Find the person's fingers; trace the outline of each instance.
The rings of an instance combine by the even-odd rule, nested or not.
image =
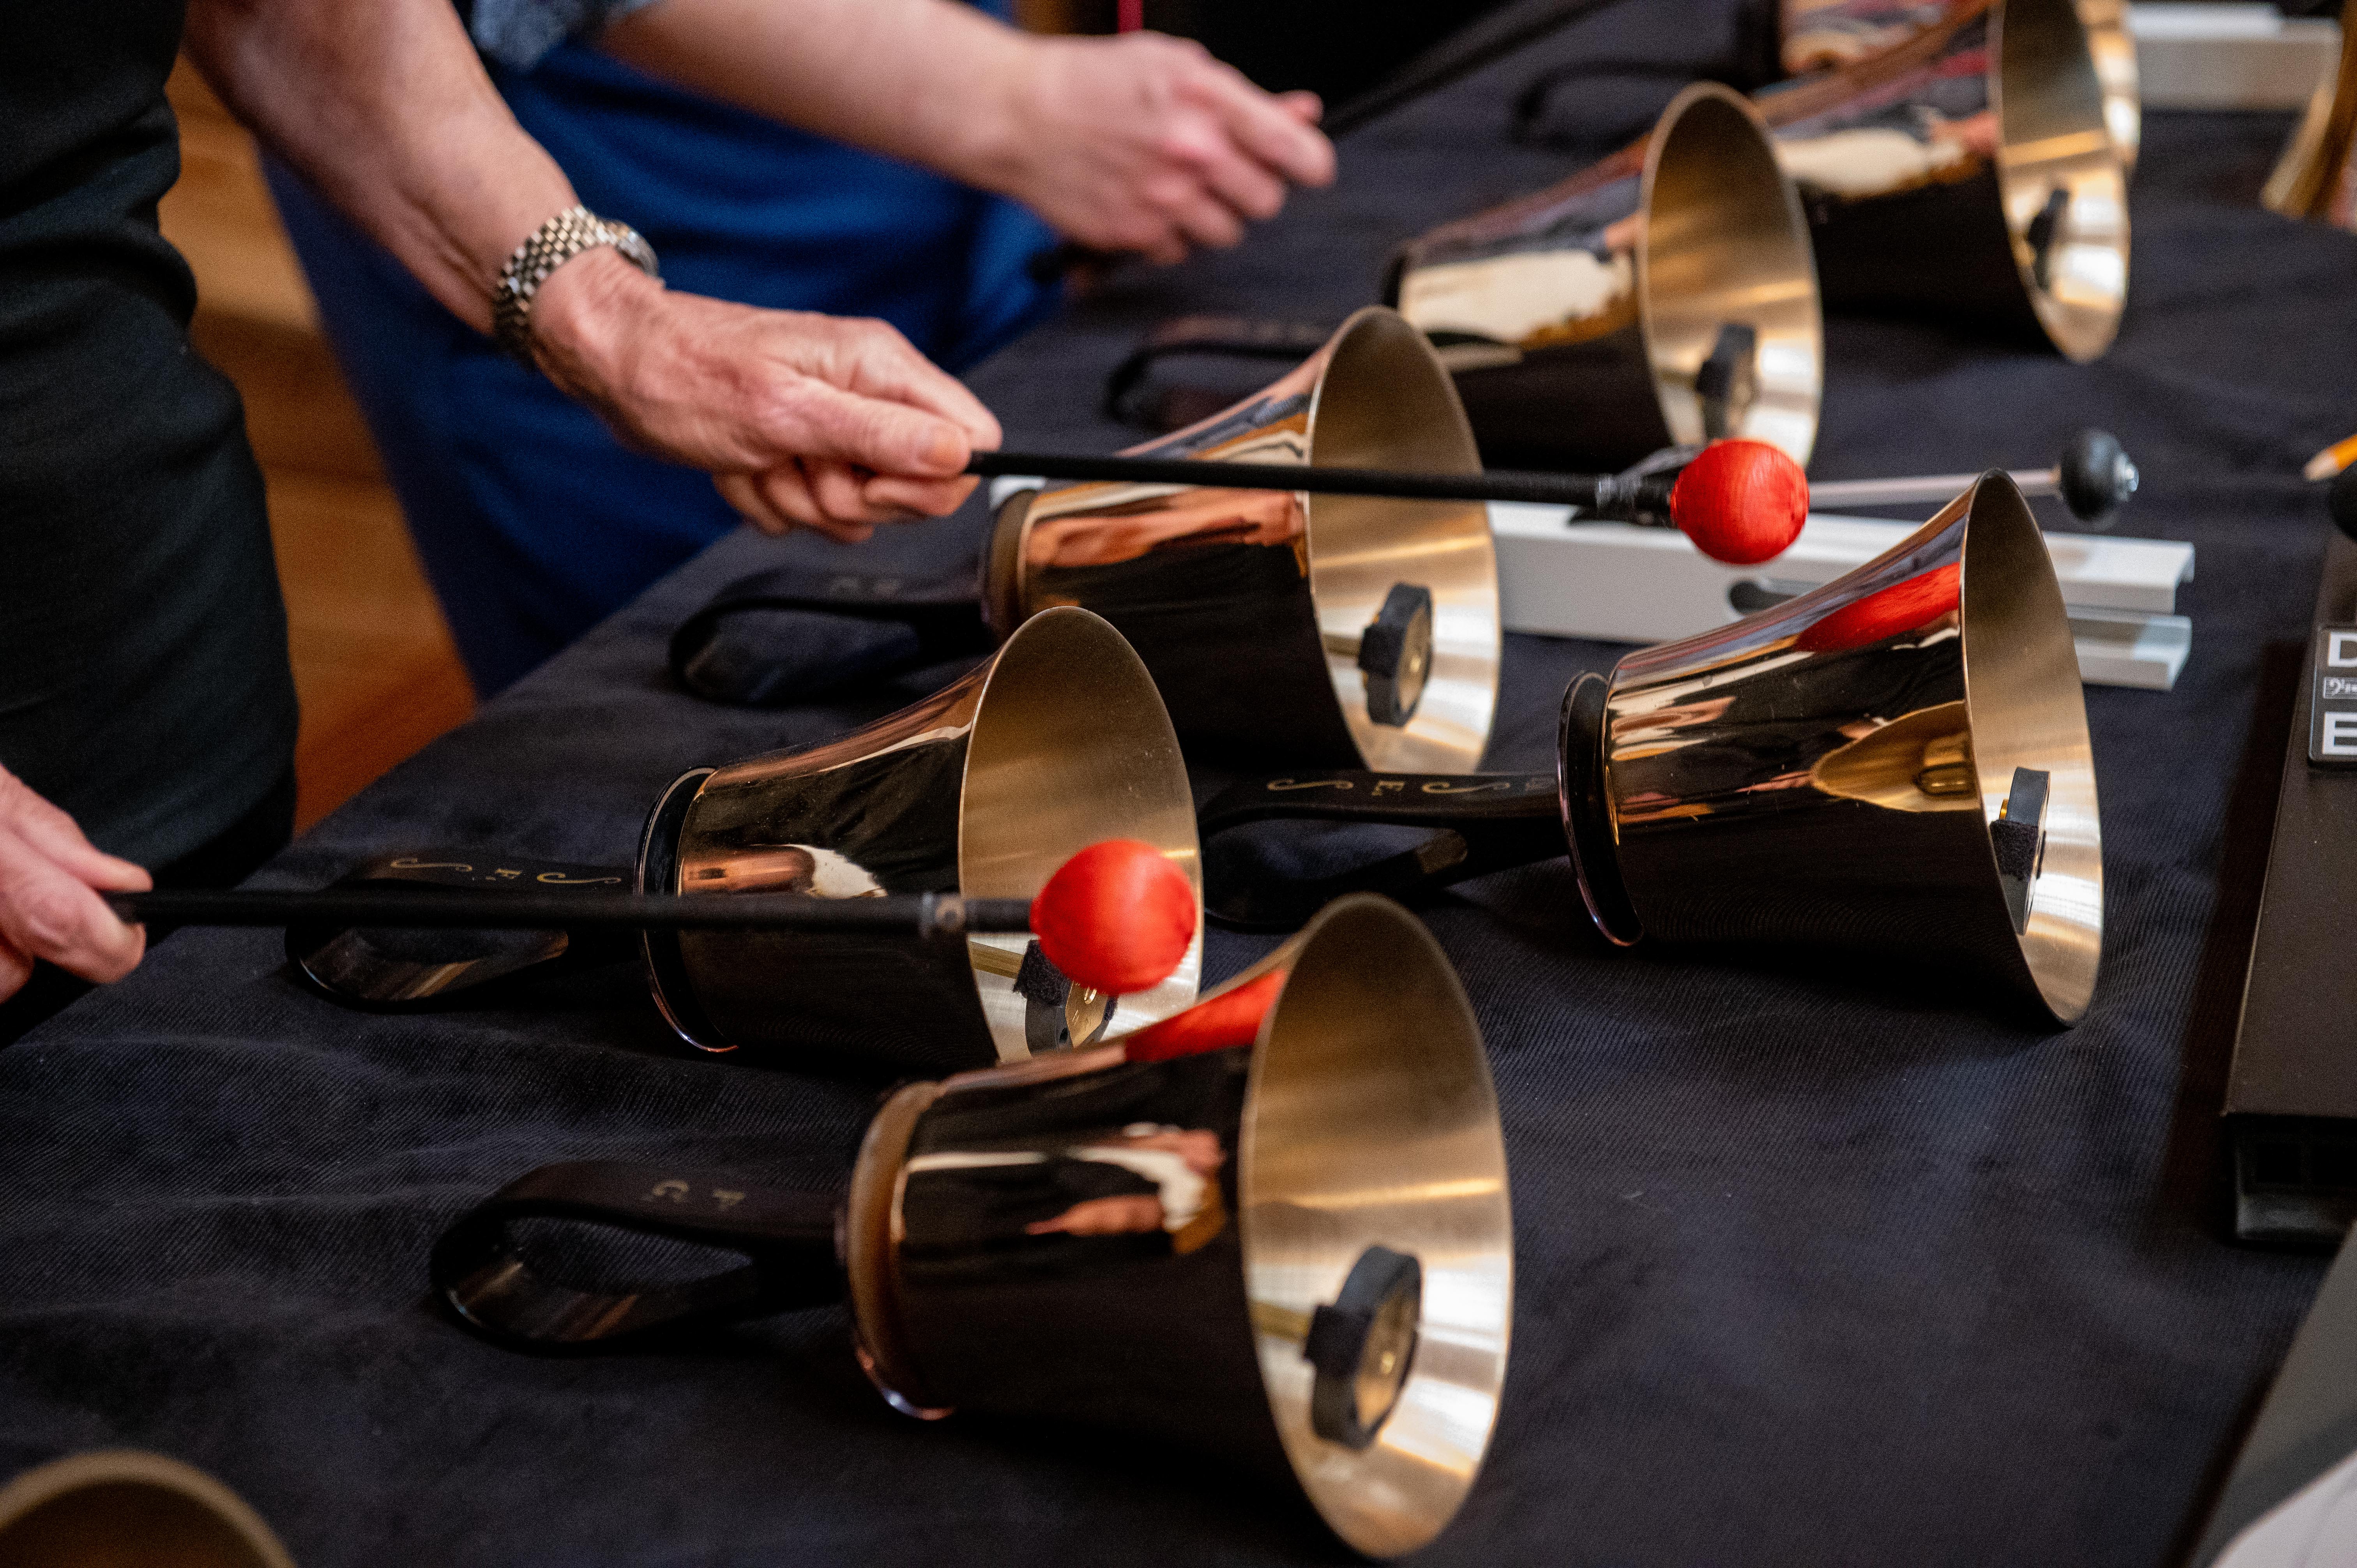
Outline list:
[[[1003,440],[1000,426],[988,409],[964,384],[932,364],[888,323],[862,324],[874,329],[861,346],[856,379],[844,390],[872,397],[905,403],[952,422],[964,432],[971,448],[993,448]]]
[[[0,768],[0,827],[15,831],[34,848],[90,886],[112,891],[146,891],[153,884],[146,871],[135,864],[103,853],[93,847],[70,814]]]
[[[789,461],[761,477],[763,489],[772,501],[790,510],[802,524],[839,543],[857,543],[866,538],[869,531],[862,521],[840,520],[830,513],[816,493],[816,475],[823,466],[820,459],[802,458]]]
[[[849,465],[834,461],[807,459],[802,464],[805,478],[823,517],[841,532],[835,537],[847,542],[867,538],[875,522],[894,520],[889,512],[872,508],[863,489],[864,473]]]
[[[759,530],[772,536],[781,536],[791,532],[797,525],[794,520],[774,507],[761,492],[754,476],[741,473],[728,473],[712,476],[716,489],[727,504]]]
[[[789,456],[843,460],[880,473],[917,478],[948,478],[960,473],[973,448],[964,430],[950,420],[903,403],[847,392],[813,378],[805,378],[765,422],[765,432],[781,459]],[[815,523],[816,518],[797,515],[797,520]]]
[[[1219,200],[1245,218],[1263,220],[1275,217],[1283,206],[1286,188],[1282,181],[1223,140],[1200,165],[1202,178]]]
[[[1232,209],[1199,187],[1171,203],[1171,219],[1193,246],[1224,249],[1239,243],[1243,234],[1243,221]]]
[[[4,1001],[20,990],[30,977],[32,971],[31,960],[15,950],[5,940],[0,940],[0,1001]]]
[[[1304,90],[1296,90],[1278,94],[1276,100],[1278,105],[1307,124],[1317,125],[1322,122],[1324,105],[1318,93]]]
[[[1202,73],[1192,85],[1240,145],[1257,160],[1296,184],[1317,187],[1330,183],[1335,170],[1332,145],[1320,132],[1228,67],[1218,66]]]
[[[959,508],[980,481],[971,476],[949,480],[914,480],[876,475],[866,479],[861,490],[871,509],[878,512],[896,514],[908,518],[944,516]]]
[[[0,941],[22,956],[45,960],[83,978],[101,983],[120,978],[136,965],[145,949],[145,929],[123,923],[90,886],[34,849],[18,832],[0,827]]]

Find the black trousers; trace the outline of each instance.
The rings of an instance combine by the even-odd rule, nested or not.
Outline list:
[[[258,804],[217,837],[152,874],[157,888],[228,888],[242,881],[290,842],[296,800],[296,778],[291,767]],[[91,983],[43,961],[38,963],[25,986],[0,1004],[0,1047],[4,1047],[91,989]],[[169,935],[171,928],[149,928],[150,948]]]

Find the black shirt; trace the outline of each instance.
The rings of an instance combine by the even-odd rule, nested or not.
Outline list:
[[[0,6],[0,763],[73,814],[99,846],[153,866],[177,858],[228,828],[281,779],[291,758],[296,716],[262,486],[234,388],[191,351],[185,330],[196,299],[192,274],[158,231],[156,205],[179,173],[177,125],[163,91],[184,24],[184,0],[95,0],[39,7],[18,0]]]

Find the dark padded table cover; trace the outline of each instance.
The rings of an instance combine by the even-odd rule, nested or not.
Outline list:
[[[2197,542],[2193,657],[2174,693],[2092,689],[2111,912],[2101,991],[2082,1028],[2034,1033],[1942,977],[1789,958],[1608,950],[1587,930],[1564,860],[1473,883],[1427,911],[1480,1012],[1503,1101],[1518,1225],[1518,1331],[1490,1466],[1430,1563],[2165,1564],[2180,1556],[2319,1278],[2321,1261],[2231,1246],[2216,1121],[2289,699],[2326,524],[2299,462],[2357,421],[2357,238],[2275,219],[2254,205],[2285,118],[2154,114],[2135,189],[2135,288],[2118,347],[2091,368],[1914,324],[1835,319],[1820,477],[2039,465],[2082,423],[2117,431],[2145,470],[2123,532]],[[1331,1562],[1343,1556],[1303,1507],[1211,1459],[1084,1431],[896,1415],[862,1380],[834,1308],[738,1328],[683,1351],[590,1359],[527,1359],[469,1339],[425,1300],[426,1249],[463,1207],[555,1157],[651,1158],[829,1185],[843,1172],[879,1084],[699,1058],[671,1040],[630,972],[574,985],[555,1004],[418,1017],[356,1015],[297,990],[269,932],[177,935],[138,972],[0,1056],[0,1473],[97,1444],[156,1447],[218,1472],[271,1519],[305,1568],[393,1563],[462,1565]],[[469,843],[567,860],[626,859],[648,804],[680,769],[828,736],[904,703],[948,670],[822,708],[726,712],[672,690],[661,670],[669,629],[722,583],[781,556],[830,562],[832,546],[728,539],[328,820],[264,874],[270,886],[317,885],[371,854]],[[1385,252],[1421,226],[1540,183],[1577,160],[1507,145],[1506,105],[1540,66],[1575,57],[1723,51],[1729,20],[1719,4],[1642,0],[1515,57],[1350,139],[1339,188],[1304,198],[1239,252],[1166,274],[1138,269],[974,376],[1017,445],[1103,451],[1135,437],[1092,413],[1104,372],[1152,322],[1190,309],[1335,319],[1372,295]],[[1546,767],[1560,689],[1615,648],[1513,638],[1493,766]],[[901,532],[861,557],[939,561],[972,545],[978,509],[955,525]],[[1242,967],[1267,940],[1213,934],[1212,976]]]

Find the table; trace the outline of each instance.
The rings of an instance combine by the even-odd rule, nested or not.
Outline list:
[[[2287,125],[2279,116],[2153,115],[2135,192],[2136,284],[2118,347],[2092,368],[1915,324],[1835,317],[1818,475],[1837,478],[2038,460],[2083,422],[2117,431],[2145,468],[2129,531],[2196,542],[2195,655],[2174,693],[2089,692],[2106,825],[2110,925],[2095,1006],[2075,1032],[2032,1033],[1943,976],[1751,954],[1609,950],[1587,931],[1562,860],[1471,883],[1426,911],[1480,1010],[1504,1106],[1518,1230],[1519,1332],[1489,1470],[1429,1563],[2165,1563],[2182,1552],[2321,1272],[2319,1260],[2233,1247],[2216,1122],[2292,689],[2326,525],[2300,460],[2351,424],[2357,239],[2267,216],[2253,199]],[[1210,1458],[1062,1428],[894,1415],[856,1369],[840,1310],[792,1314],[673,1351],[574,1361],[512,1356],[468,1338],[425,1302],[426,1248],[464,1206],[546,1159],[655,1157],[822,1186],[838,1179],[879,1085],[700,1058],[671,1038],[628,969],[575,985],[549,1004],[399,1018],[342,1012],[289,981],[274,934],[210,930],[174,937],[143,968],[0,1055],[0,1473],[95,1444],[157,1447],[218,1472],[274,1522],[305,1568],[397,1562],[446,1564],[1330,1563],[1341,1555],[1305,1509]],[[676,692],[662,670],[669,628],[724,581],[779,559],[840,561],[826,545],[727,539],[309,833],[263,874],[268,886],[316,885],[371,854],[430,844],[494,845],[554,859],[627,859],[644,810],[679,770],[832,736],[909,701],[947,669],[819,707],[728,712]],[[1580,160],[1504,142],[1512,93],[1550,60],[1727,48],[1731,13],[1719,0],[1648,0],[1582,25],[1354,135],[1339,188],[1305,198],[1241,250],[1169,273],[1135,271],[974,375],[1016,446],[1103,450],[1134,438],[1092,413],[1104,371],[1158,318],[1212,307],[1330,321],[1372,296],[1387,247],[1429,222],[1537,184]],[[1512,638],[1493,767],[1546,767],[1561,686],[1620,650]],[[891,537],[865,558],[937,566],[973,548],[979,511]],[[1269,940],[1214,933],[1211,977],[1242,968]]]

